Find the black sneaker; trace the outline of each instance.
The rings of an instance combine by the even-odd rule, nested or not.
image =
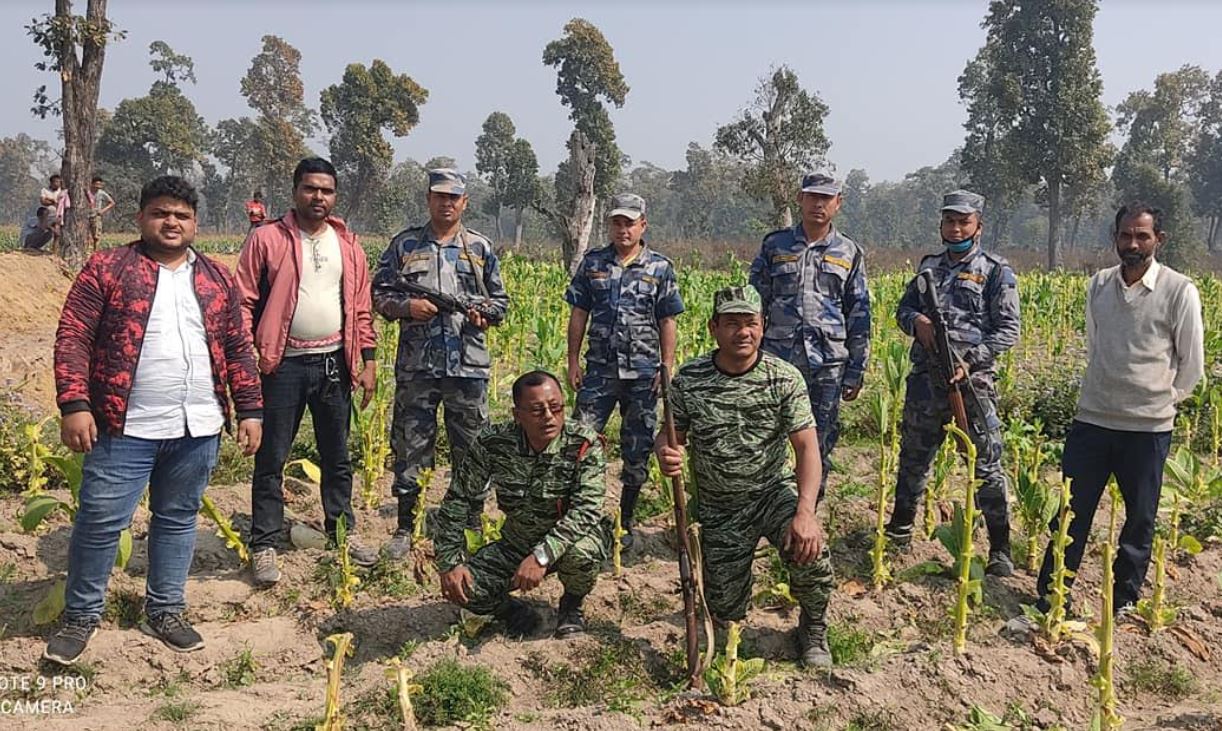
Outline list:
[[[897,525],[893,523],[888,523],[885,528],[884,532],[888,540],[893,544],[897,546],[905,546],[911,543],[914,527],[913,523],[909,522],[910,523]]]
[[[566,593],[561,596],[559,604],[557,626],[554,634],[557,639],[565,639],[585,633],[585,622],[581,607],[584,597],[577,597]]]
[[[997,577],[1009,577],[1013,575],[1014,571],[1014,566],[1008,551],[999,551],[990,551],[988,562],[987,562],[985,570],[986,575]]]
[[[202,638],[183,617],[181,613],[165,612],[145,618],[140,625],[140,629],[146,634],[162,641],[166,646],[175,651],[184,653],[198,650],[204,648],[204,642]]]
[[[511,638],[520,639],[528,636],[534,633],[541,622],[541,618],[538,612],[524,601],[514,598],[509,598],[494,612],[494,616],[505,624],[505,634]]]
[[[65,618],[57,632],[49,640],[43,654],[43,659],[62,665],[70,665],[78,660],[86,648],[88,643],[96,634],[98,630],[98,620],[93,618]]]

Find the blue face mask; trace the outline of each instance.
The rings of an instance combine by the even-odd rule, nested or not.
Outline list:
[[[944,244],[948,250],[954,253],[963,253],[971,249],[974,243],[974,237],[969,237],[969,238],[956,242],[945,240],[943,240]]]

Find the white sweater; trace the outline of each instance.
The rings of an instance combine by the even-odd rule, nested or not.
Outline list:
[[[1202,315],[1199,293],[1189,278],[1154,261],[1143,278],[1129,287],[1125,285],[1119,265],[1096,273],[1088,284],[1086,307],[1087,365],[1079,396],[1077,416],[1080,421],[1115,430],[1139,432],[1160,432],[1173,430],[1177,403],[1190,394],[1203,374],[1204,360]]]

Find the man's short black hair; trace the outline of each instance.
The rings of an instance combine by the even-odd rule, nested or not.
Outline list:
[[[198,194],[192,185],[181,177],[166,175],[151,180],[142,187],[139,200],[139,207],[142,211],[148,203],[159,197],[167,197],[184,202],[195,212],[198,207]]]
[[[262,197],[262,195],[263,195],[261,190],[255,190],[252,195],[253,199],[258,199]]]
[[[1118,210],[1115,217],[1113,233],[1118,234],[1122,221],[1127,218],[1148,214],[1152,217],[1155,234],[1163,232],[1164,214],[1163,210],[1153,205],[1140,200],[1133,200],[1122,205]]]
[[[338,186],[338,176],[335,168],[330,161],[320,157],[312,157],[301,160],[295,168],[293,176],[293,186],[295,190],[299,184],[303,177],[308,174],[318,173],[330,175]]]
[[[518,377],[514,382],[512,386],[512,397],[514,405],[517,406],[523,394],[526,389],[540,386],[550,381],[556,384],[557,388],[563,395],[563,388],[558,378],[553,374],[544,370],[533,370]]]
[[[62,176],[59,174],[53,174],[49,177],[49,181],[53,181],[58,179],[62,181]]]
[[[43,206],[39,206],[36,211],[36,218],[41,219],[51,211],[51,208]]]
[[[94,175],[91,179],[91,182],[104,182],[104,180],[102,176],[98,175]]]

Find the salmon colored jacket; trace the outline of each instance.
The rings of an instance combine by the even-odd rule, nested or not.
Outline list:
[[[251,230],[243,246],[236,271],[236,278],[241,297],[242,316],[246,327],[252,332],[258,356],[258,369],[261,374],[273,374],[282,361],[291,324],[297,304],[303,258],[302,244],[294,212],[290,211],[281,218]],[[376,359],[376,339],[372,319],[370,280],[366,255],[357,238],[338,217],[328,217],[327,221],[336,232],[340,245],[343,270],[341,288],[343,315],[342,337],[345,358],[354,386],[366,362]]]

